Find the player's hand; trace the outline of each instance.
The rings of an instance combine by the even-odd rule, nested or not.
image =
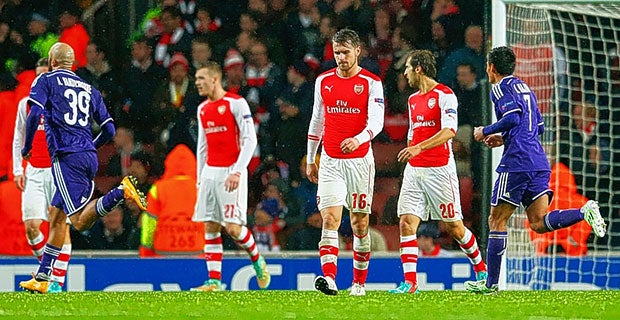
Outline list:
[[[24,147],[21,151],[22,156],[23,160],[24,160],[28,161],[31,157],[32,155],[31,150],[26,150]]]
[[[227,178],[225,182],[225,189],[227,192],[231,192],[237,189],[239,185],[240,178],[240,174],[238,173],[231,173]]]
[[[397,157],[398,161],[402,162],[406,162],[408,161],[422,152],[421,148],[417,145],[413,146],[411,146],[403,149],[399,152]]]
[[[20,191],[24,191],[25,187],[25,176],[23,175],[19,175],[14,177],[14,182],[15,182],[17,187]]]
[[[485,127],[479,126],[477,127],[474,128],[473,136],[474,134],[474,139],[479,142],[482,142],[485,137],[483,133],[483,128]]]
[[[349,153],[354,151],[358,148],[360,144],[358,140],[355,138],[346,138],[341,142],[340,146],[343,153]]]
[[[318,183],[318,168],[315,162],[312,164],[307,164],[306,167],[306,173],[309,180],[314,183]]]
[[[493,134],[495,135],[490,135],[484,138],[484,143],[490,148],[498,147],[502,145],[503,145],[503,139],[501,135],[499,134]]]

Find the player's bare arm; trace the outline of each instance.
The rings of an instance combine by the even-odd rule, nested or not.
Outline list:
[[[311,164],[307,164],[306,167],[306,173],[309,180],[314,183],[318,183],[318,168],[315,162]]]
[[[435,134],[429,138],[425,140],[414,146],[410,146],[400,151],[398,155],[398,160],[401,162],[405,162],[418,155],[424,150],[431,149],[446,143],[449,140],[455,136],[455,132],[448,128],[443,128]]]
[[[227,178],[224,185],[227,192],[231,192],[237,189],[239,185],[240,177],[240,173],[231,173]]]
[[[357,138],[348,138],[342,141],[340,146],[343,153],[349,153],[354,151],[358,148],[360,144]]]
[[[18,175],[14,177],[14,182],[15,182],[18,189],[23,192],[25,188],[25,176],[23,175]]]
[[[492,148],[498,147],[503,145],[503,139],[501,135],[499,134],[493,134],[495,135],[490,135],[484,138],[484,142],[487,147]]]

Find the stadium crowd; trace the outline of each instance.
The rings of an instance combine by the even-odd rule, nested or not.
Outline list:
[[[459,129],[453,143],[460,185],[464,222],[478,236],[480,228],[481,161],[471,161],[481,157],[483,145],[472,142],[472,128],[482,125],[482,97],[480,81],[486,77],[483,20],[483,1],[433,0],[278,0],[210,1],[161,0],[142,17],[139,28],[127,39],[130,55],[120,59],[110,49],[109,37],[91,35],[80,21],[81,12],[94,1],[66,1],[58,8],[45,1],[0,0],[0,102],[3,113],[0,128],[0,180],[13,181],[10,146],[18,100],[27,95],[34,76],[34,65],[57,40],[70,44],[76,52],[76,74],[100,90],[117,129],[113,142],[99,149],[99,169],[96,180],[97,192],[104,194],[119,182],[125,174],[138,178],[139,188],[146,194],[156,185],[160,194],[149,193],[149,203],[161,205],[144,213],[134,207],[119,207],[85,233],[72,230],[73,249],[130,249],[152,254],[154,222],[163,218],[164,195],[195,202],[195,189],[180,183],[180,189],[168,193],[161,191],[165,182],[174,187],[173,175],[195,175],[195,162],[180,159],[170,151],[183,144],[195,154],[198,128],[196,109],[201,100],[194,84],[194,72],[207,61],[216,60],[224,69],[224,89],[242,95],[250,105],[258,137],[258,145],[249,168],[249,225],[262,252],[282,250],[315,250],[320,237],[321,225],[315,198],[317,186],[305,178],[306,135],[312,111],[314,80],[318,74],[335,66],[331,38],[337,30],[347,26],[358,32],[363,42],[360,65],[383,79],[386,103],[384,131],[373,142],[378,171],[371,220],[373,242],[377,249],[398,250],[398,222],[395,205],[399,190],[402,167],[396,162],[396,153],[404,147],[408,128],[406,100],[412,91],[403,75],[406,55],[411,49],[429,49],[437,59],[438,81],[452,87],[459,100]],[[457,244],[439,224],[439,232],[431,232],[443,249],[458,249]],[[342,248],[351,248],[352,232],[349,223],[341,223]],[[587,134],[592,131],[592,123],[586,120],[575,124]],[[225,238],[224,248],[237,249],[233,239]],[[583,105],[583,113],[591,118],[592,108]]]

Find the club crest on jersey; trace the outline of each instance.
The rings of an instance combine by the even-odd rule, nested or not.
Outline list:
[[[220,105],[222,106],[218,106],[217,109],[218,113],[221,115],[223,115],[224,114],[226,110],[226,106],[224,105]]]
[[[354,92],[357,94],[361,94],[364,90],[364,85],[362,84],[355,84],[354,87]]]
[[[435,107],[436,103],[436,99],[434,98],[430,98],[428,101],[428,108],[431,109],[434,107]]]

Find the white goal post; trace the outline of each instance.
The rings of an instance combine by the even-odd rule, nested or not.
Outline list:
[[[505,45],[513,48],[517,56],[515,75],[524,80],[537,95],[546,130],[541,138],[555,172],[571,172],[574,177],[574,185],[580,195],[599,201],[602,214],[608,224],[608,236],[598,240],[581,224],[571,229],[539,237],[528,231],[522,207],[509,221],[509,237],[500,287],[515,290],[548,289],[569,290],[620,289],[620,57],[620,1],[492,0],[492,47]],[[568,197],[570,184],[567,175],[552,175],[551,186],[557,186],[556,201],[579,203],[580,196]],[[502,150],[493,150],[493,168],[497,166]]]

